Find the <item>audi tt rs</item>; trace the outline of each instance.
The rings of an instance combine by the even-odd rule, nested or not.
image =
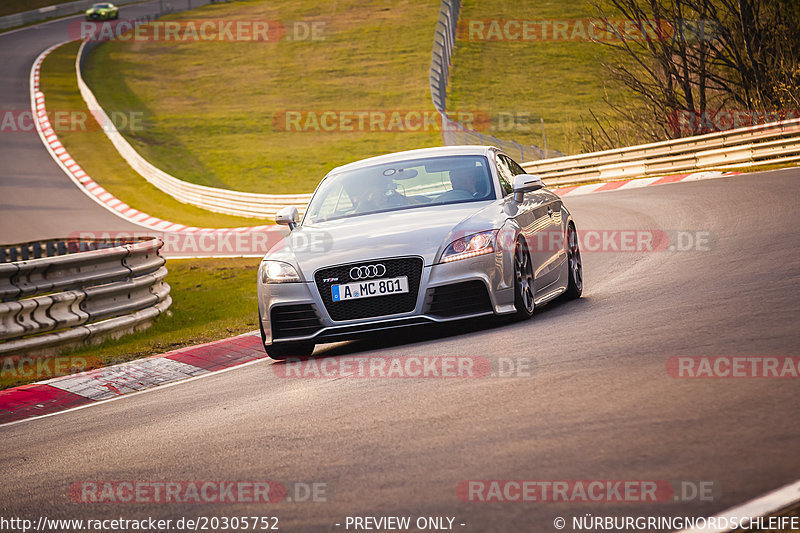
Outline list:
[[[276,223],[288,226],[289,233],[265,255],[258,270],[258,307],[262,338],[268,355],[275,359],[312,354],[315,345],[394,328],[443,322],[488,315],[515,315],[523,320],[532,317],[535,307],[557,298],[579,298],[583,288],[582,266],[575,223],[559,197],[545,188],[540,178],[527,174],[510,156],[493,147],[464,146],[421,149],[375,157],[335,168],[320,182],[302,218],[295,207],[283,208],[276,216]]]

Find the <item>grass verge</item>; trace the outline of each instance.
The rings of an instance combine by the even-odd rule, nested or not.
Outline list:
[[[119,154],[92,117],[78,91],[74,63],[80,42],[71,42],[53,51],[42,64],[40,76],[40,88],[44,92],[47,108],[60,140],[67,150],[87,174],[120,200],[141,211],[168,221],[181,223],[189,226],[208,227],[230,227],[260,225],[269,222],[261,219],[231,216],[212,212],[190,205],[181,203],[152,185],[135,172]],[[61,127],[57,121],[58,113],[64,113],[64,117],[77,117],[76,122],[65,121]],[[80,123],[80,119],[85,117],[84,127]]]
[[[158,317],[149,329],[128,335],[116,340],[107,340],[97,345],[81,347],[57,357],[62,358],[66,356],[85,359],[90,362],[89,369],[119,363],[162,353],[183,347],[225,338],[257,329],[257,305],[255,285],[259,259],[226,259],[204,259],[168,260],[167,266],[169,273],[166,280],[170,285],[173,302],[168,313]],[[35,372],[31,375],[22,375],[18,367],[3,363],[0,367],[0,389],[16,386],[53,377]],[[51,361],[46,367],[52,369],[57,367]]]
[[[599,62],[610,59],[610,50],[603,45],[584,40],[577,34],[574,40],[553,37],[552,24],[567,23],[572,31],[576,26],[571,20],[596,18],[596,11],[588,0],[545,0],[527,3],[508,0],[470,1],[462,3],[460,23],[467,24],[472,20],[484,21],[484,31],[459,35],[454,53],[448,109],[479,109],[494,117],[520,116],[519,120],[494,121],[490,133],[500,138],[545,147],[540,119],[544,120],[547,149],[557,149],[567,155],[581,152],[581,118],[590,126],[593,121],[588,110],[606,111],[603,96],[619,101],[627,96],[623,91],[607,84],[607,74]],[[534,21],[538,33],[544,21],[547,40],[498,40],[490,31],[490,20],[504,24],[505,20]],[[493,40],[479,40],[490,36]]]
[[[728,172],[751,173],[775,170],[798,167],[800,163],[796,162],[786,162],[788,163],[768,164],[762,164],[745,167],[719,168],[714,170],[719,170],[723,172]]]
[[[310,0],[278,0],[270,2],[250,1],[205,6],[192,11],[166,16],[164,20],[280,21],[292,34],[297,26],[316,24],[317,40],[282,39],[274,42],[201,40],[115,40],[99,46],[88,57],[85,78],[103,107],[109,112],[142,113],[145,127],[125,135],[134,147],[154,165],[181,179],[204,185],[254,192],[275,193],[310,192],[329,169],[356,159],[399,150],[440,145],[442,136],[436,127],[423,131],[379,131],[368,126],[348,131],[318,131],[303,124],[300,131],[285,131],[284,112],[433,111],[427,82],[433,34],[439,7],[437,0],[348,0],[326,3]]]

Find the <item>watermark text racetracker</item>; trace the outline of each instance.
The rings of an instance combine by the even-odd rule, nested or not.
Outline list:
[[[62,133],[102,131],[111,131],[115,130],[132,132],[143,131],[145,126],[144,113],[140,111],[110,111],[107,115],[98,111],[74,110],[48,110],[45,116],[40,114],[39,118],[44,130],[48,125],[56,133]],[[25,110],[0,110],[0,132],[7,132],[22,133],[36,131],[34,118],[31,109]]]
[[[77,356],[61,356],[46,358],[34,356],[4,356],[0,361],[0,379],[33,379],[38,380],[82,372],[100,366],[102,361],[97,357]]]
[[[326,39],[327,22],[319,20],[306,21],[254,20],[223,20],[204,19],[200,20],[165,21],[131,20],[107,21],[100,23],[89,21],[75,21],[68,26],[68,34],[71,39],[98,41],[118,40],[123,41],[225,42],[249,42],[272,43],[283,41],[322,41]]]
[[[166,231],[146,230],[130,232],[120,231],[116,232],[104,231],[78,231],[69,235],[70,239],[114,241],[125,243],[138,238],[153,237],[161,239],[164,243],[161,253],[173,257],[193,257],[210,255],[221,256],[262,256],[269,250],[275,251],[287,245],[296,251],[306,251],[314,253],[326,253],[332,247],[332,238],[329,233],[323,231],[311,233],[293,232],[287,234],[278,225],[260,228],[199,229],[195,228],[174,232]]]
[[[327,231],[288,232],[277,226],[263,226],[255,228],[226,228],[222,229],[190,228],[179,231],[146,230],[130,232],[92,231],[76,231],[69,235],[70,239],[115,241],[126,242],[136,238],[149,237],[159,238],[165,243],[161,252],[172,257],[193,257],[206,255],[229,256],[260,256],[271,250],[275,251],[284,246],[290,246],[293,250],[315,253],[327,253],[333,246],[333,238]],[[708,252],[713,250],[717,241],[715,234],[707,230],[578,229],[579,245],[582,253],[615,253],[638,252],[650,253],[669,252]],[[554,252],[565,248],[564,236],[560,230],[538,232],[530,236],[528,244],[531,251]],[[497,236],[497,250],[513,250],[515,242],[507,233],[500,232]]]
[[[325,378],[418,379],[485,378],[489,377],[510,378],[528,378],[534,376],[537,365],[533,357],[505,357],[489,358],[481,356],[350,356],[330,358],[288,358],[283,362],[270,365],[274,373],[279,378]]]
[[[720,109],[713,111],[694,112],[686,110],[674,111],[667,117],[668,125],[673,132],[682,136],[693,135],[724,131],[745,127],[755,126],[774,122],[792,120],[800,118],[800,109],[784,109],[764,111],[741,109]]]
[[[153,481],[136,480],[90,480],[73,482],[69,489],[69,498],[73,503],[94,504],[233,504],[315,503],[327,502],[329,496],[327,483],[321,482],[294,481],[290,482],[271,480],[252,481],[214,480]]]
[[[800,378],[800,356],[765,356],[681,356],[671,357],[666,364],[667,374],[674,378],[705,379],[772,378],[778,379],[795,378]]]
[[[709,480],[595,480],[463,480],[456,485],[456,496],[463,502],[551,503],[570,502],[628,503],[708,502],[718,500],[721,496],[721,490],[717,484]]]
[[[283,132],[424,132],[457,131],[457,127],[446,121],[443,124],[441,115],[434,110],[381,109],[365,110],[361,109],[341,110],[328,109],[326,110],[286,110],[274,112],[272,116],[273,130]],[[487,113],[480,111],[454,111],[450,113],[450,118],[463,126],[477,130],[487,130],[493,121]]]
[[[716,234],[708,230],[615,229],[578,228],[579,245],[581,253],[610,252],[642,252],[646,253],[671,252],[708,252],[713,250],[717,242]],[[563,249],[565,245],[563,231],[555,230],[538,232],[529,237],[528,244],[530,250],[551,253]],[[515,243],[511,235],[501,232],[498,238],[500,248],[513,250]]]
[[[717,22],[707,20],[677,19],[671,20],[663,18],[649,20],[645,19],[636,21],[623,18],[608,18],[604,19],[469,19],[458,21],[457,34],[459,39],[469,41],[490,41],[539,42],[558,41],[577,42],[664,41],[679,36],[690,42],[714,39],[718,32]]]

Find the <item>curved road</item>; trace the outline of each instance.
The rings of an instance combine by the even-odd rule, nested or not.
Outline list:
[[[53,238],[62,238],[79,231],[132,231],[143,229],[116,216],[81,192],[50,157],[28,119],[21,124],[24,132],[6,123],[0,130],[0,229],[0,243],[6,244]],[[0,62],[3,66],[3,75],[0,79],[0,100],[4,113],[12,113],[15,118],[21,113],[30,111],[29,80],[31,66],[38,55],[50,46],[74,38],[68,27],[80,20],[80,15],[19,30],[0,34]],[[123,19],[135,19],[158,14],[159,1],[123,6],[120,12]],[[205,0],[176,0],[171,3],[179,10],[189,1],[194,8],[208,2]]]
[[[469,379],[303,379],[278,377],[279,363],[268,361],[83,409],[0,429],[2,443],[0,509],[2,516],[85,518],[171,518],[205,516],[277,515],[285,531],[344,531],[346,515],[454,516],[459,531],[554,531],[553,518],[576,516],[708,516],[800,478],[798,379],[676,379],[667,374],[666,363],[673,356],[799,356],[800,215],[796,204],[800,191],[800,169],[780,171],[566,198],[581,230],[659,229],[710,232],[710,250],[584,253],[586,292],[582,300],[546,306],[529,323],[471,324],[317,348],[317,356],[370,355],[485,356],[496,365],[501,357],[534,359],[533,377]],[[83,481],[267,480],[327,483],[327,502],[263,504],[76,504],[68,496],[71,483]],[[713,482],[713,501],[643,503],[480,503],[460,501],[455,492],[459,481],[478,479],[579,480],[685,480]]]

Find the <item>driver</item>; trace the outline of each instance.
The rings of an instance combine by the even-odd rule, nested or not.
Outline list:
[[[454,191],[466,191],[472,198],[477,198],[484,195],[483,187],[481,187],[485,181],[485,177],[478,166],[473,167],[467,167],[454,169],[449,172],[451,184]]]
[[[384,176],[380,176],[376,179],[369,181],[366,185],[367,190],[361,195],[357,204],[357,212],[361,213],[373,211],[377,211],[393,207],[401,206],[407,204],[404,196],[397,192],[397,187],[392,179]]]

